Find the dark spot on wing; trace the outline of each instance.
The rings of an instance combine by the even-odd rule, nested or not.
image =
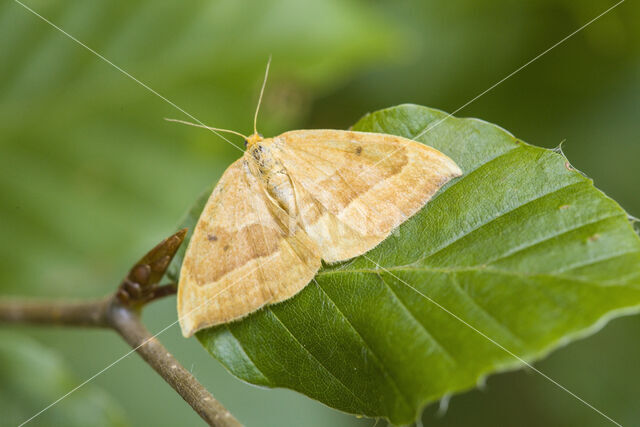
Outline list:
[[[362,147],[360,146],[358,146],[355,151],[356,155],[361,155],[362,151]]]
[[[279,241],[282,237],[282,231],[275,228],[265,227],[261,224],[254,223],[237,230],[232,230],[219,227],[211,228],[205,233],[199,235],[189,244],[194,245],[195,251],[200,251],[209,259],[213,260],[222,258],[225,262],[201,262],[197,263],[195,258],[185,257],[185,266],[193,275],[198,285],[202,285],[218,281],[228,273],[244,266],[255,259],[268,257],[279,250]],[[209,238],[213,236],[218,237],[215,244]]]
[[[210,233],[207,237],[208,240],[212,242],[219,240],[217,239],[219,238],[215,235],[211,234]]]

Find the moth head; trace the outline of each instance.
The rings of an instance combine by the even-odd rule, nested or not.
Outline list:
[[[264,139],[262,135],[258,133],[255,133],[250,136],[246,138],[245,139],[244,141],[246,150],[251,150],[251,148]]]

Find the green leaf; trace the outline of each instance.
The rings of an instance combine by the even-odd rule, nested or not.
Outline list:
[[[255,385],[292,388],[328,405],[350,413],[385,417],[396,424],[411,423],[424,405],[446,395],[471,388],[486,375],[522,366],[521,362],[481,335],[479,331],[525,360],[533,362],[559,346],[600,329],[611,317],[637,311],[640,306],[640,242],[623,209],[593,186],[591,181],[573,169],[561,153],[528,145],[497,126],[475,119],[456,119],[433,109],[405,104],[369,115],[354,125],[355,130],[389,133],[411,138],[431,127],[419,140],[444,152],[458,163],[465,175],[447,185],[424,209],[399,227],[386,241],[365,255],[338,265],[324,266],[314,281],[292,299],[256,312],[243,320],[198,332],[197,337],[206,349],[236,376]],[[184,225],[192,228],[204,203],[206,196],[196,203]],[[466,321],[474,330],[450,314]]]
[[[1,425],[17,425],[27,420],[78,385],[78,379],[71,375],[68,368],[56,353],[31,339],[11,332],[1,331],[0,336],[0,402]],[[88,384],[58,402],[33,420],[33,425],[85,426],[128,426],[122,410],[109,395],[93,384]]]

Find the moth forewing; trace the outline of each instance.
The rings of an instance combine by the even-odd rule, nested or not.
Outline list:
[[[315,201],[325,213],[315,219],[309,215],[303,219],[306,230],[317,239],[323,254],[334,253],[333,259],[322,258],[328,261],[339,261],[359,255],[369,250],[386,238],[393,229],[417,212],[446,182],[462,173],[456,164],[444,154],[428,146],[400,137],[382,134],[332,130],[304,130],[288,132],[278,137],[284,141],[278,154],[282,156],[281,161],[296,186],[298,199]],[[332,230],[337,220],[346,227],[343,231]],[[326,239],[333,234],[344,235],[345,239]],[[354,233],[360,238],[355,242],[348,235]],[[325,248],[319,241],[324,241],[333,247]],[[335,220],[326,217],[333,214]]]
[[[320,267],[320,255],[315,245],[301,229],[288,232],[281,227],[283,211],[274,212],[269,200],[263,195],[262,185],[246,168],[245,157],[234,163],[223,175],[207,203],[196,226],[182,265],[178,294],[178,314],[183,335],[190,336],[200,329],[240,318],[267,304],[284,300],[294,295],[310,281]]]

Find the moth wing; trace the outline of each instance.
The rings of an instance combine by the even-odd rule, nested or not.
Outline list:
[[[335,262],[355,257],[370,250],[383,240],[385,236],[375,235],[366,235],[359,232],[342,221],[337,216],[331,212],[310,192],[295,178],[291,178],[299,211],[299,220],[309,236],[320,248],[322,259],[328,262]]]
[[[296,197],[299,201],[301,221],[306,231],[319,246],[324,260],[328,262],[337,262],[357,256],[370,250],[387,237],[392,230],[417,212],[448,180],[463,174],[455,162],[438,150],[405,138],[384,134],[331,130],[301,130],[284,133],[277,138],[281,140],[281,160],[296,188]]]
[[[187,337],[204,328],[243,317],[265,305],[285,300],[294,295],[309,283],[321,265],[319,250],[303,229],[296,225],[289,217],[266,193],[262,184],[249,173],[245,161],[242,157],[227,169],[212,193],[194,230],[182,265],[178,291],[178,315],[183,335]]]

